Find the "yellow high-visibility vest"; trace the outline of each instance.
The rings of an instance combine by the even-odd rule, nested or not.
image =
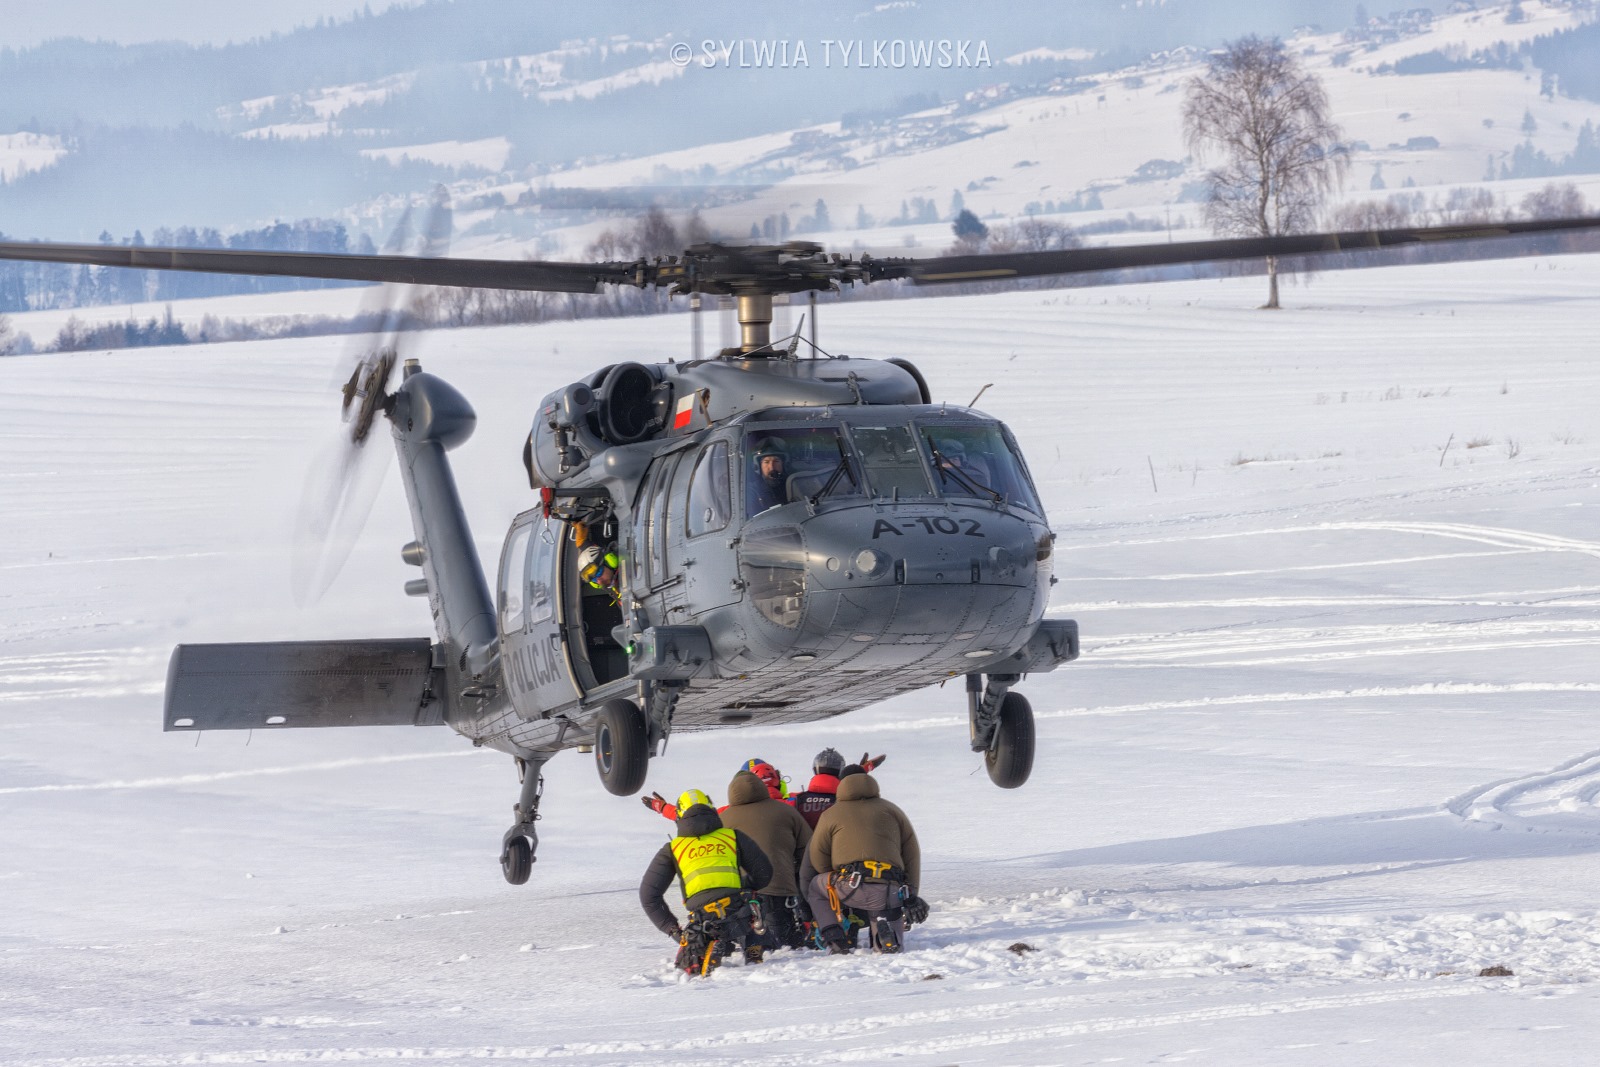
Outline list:
[[[735,830],[720,828],[707,834],[696,837],[675,837],[671,843],[671,848],[680,876],[686,901],[704,890],[716,888],[739,890],[743,884],[739,872]]]

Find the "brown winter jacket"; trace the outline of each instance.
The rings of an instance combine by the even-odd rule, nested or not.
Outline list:
[[[765,895],[792,896],[799,893],[797,873],[811,836],[811,829],[802,816],[789,804],[771,798],[765,785],[757,776],[747,771],[739,771],[730,783],[728,790],[729,803],[720,814],[724,827],[741,831],[753,839],[770,860],[773,872],[771,881],[757,891]]]
[[[915,833],[907,816],[894,804],[881,798],[878,783],[870,774],[861,773],[842,778],[838,787],[837,800],[819,819],[809,847],[809,867],[819,873],[834,870],[848,863],[866,860],[892,863],[906,871],[907,884],[914,888],[920,885],[920,850]]]

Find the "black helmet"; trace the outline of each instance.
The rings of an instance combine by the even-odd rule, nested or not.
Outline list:
[[[754,454],[754,459],[758,464],[763,459],[769,457],[775,457],[786,460],[786,451],[782,443],[776,438],[769,437],[760,441]]]
[[[817,754],[813,762],[813,773],[819,775],[829,775],[837,777],[845,765],[845,758],[835,749],[830,747],[823,750]]]
[[[940,453],[947,458],[964,460],[966,455],[965,445],[959,440],[953,438],[945,441],[939,448]]]

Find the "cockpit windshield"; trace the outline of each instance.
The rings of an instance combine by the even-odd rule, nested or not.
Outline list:
[[[804,499],[857,496],[861,494],[859,474],[837,428],[829,427],[759,429],[745,435],[747,515],[753,516],[772,508]]]
[[[1026,473],[1007,435],[995,424],[941,424],[923,424],[919,428],[942,494],[947,497],[964,497],[1013,503],[1042,514],[1042,510]]]

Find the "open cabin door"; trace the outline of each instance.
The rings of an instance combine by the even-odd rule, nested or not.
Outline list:
[[[501,563],[499,590],[499,619],[503,657],[515,707],[523,719],[533,719],[572,704],[578,695],[555,607],[560,575],[558,570],[565,525],[547,521],[535,510],[518,517],[507,540]]]
[[[582,549],[569,535],[559,539],[554,566],[560,592],[559,626],[573,677],[579,690],[585,695],[610,683],[629,677],[628,657],[615,632],[624,621],[622,608],[615,591],[589,585],[579,576],[579,557]],[[615,550],[618,530],[615,519],[589,523],[589,535],[605,550]]]

